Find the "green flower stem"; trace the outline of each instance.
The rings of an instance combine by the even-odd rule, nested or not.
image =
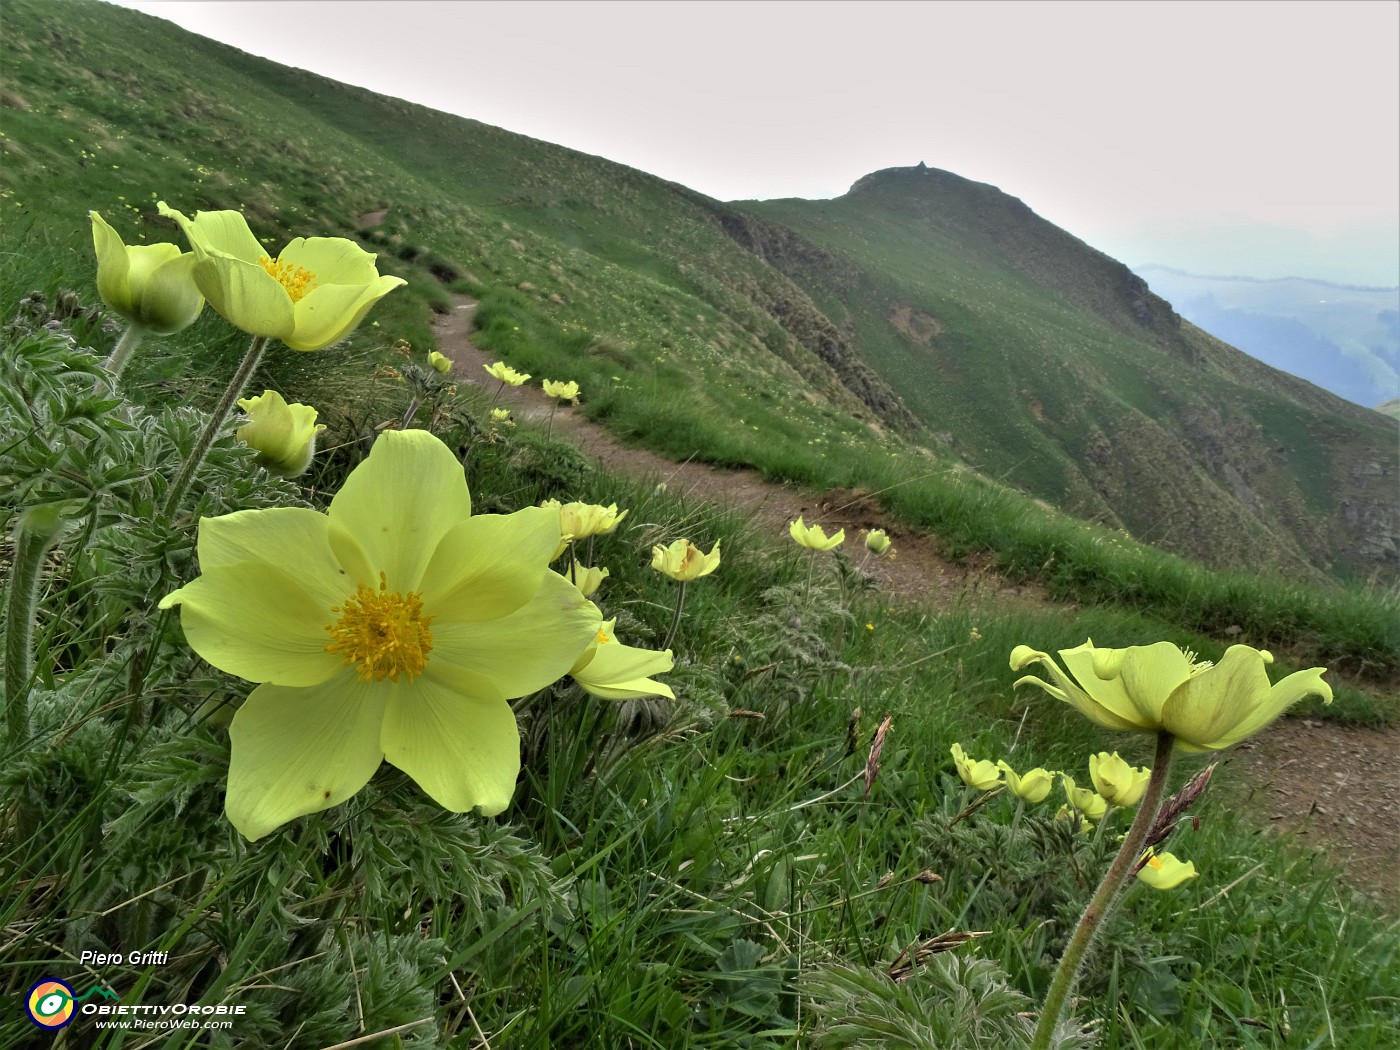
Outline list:
[[[191,454],[172,483],[165,502],[164,513],[167,518],[173,518],[187,489],[205,458],[213,442],[234,404],[238,400],[258,366],[269,337],[255,336],[220,400],[201,433]]]
[[[554,416],[558,406],[558,400],[556,399],[552,405],[547,427],[546,437],[548,441],[552,434],[552,425]]]
[[[666,637],[660,649],[665,650],[670,649],[678,631],[685,599],[687,585],[686,581],[679,581],[678,597],[671,624]]]
[[[138,325],[132,323],[125,331],[112,351],[103,362],[103,367],[111,374],[114,384],[134,352],[144,339],[145,329]]]
[[[1163,730],[1158,730],[1156,752],[1149,781],[1135,818],[1115,858],[1081,917],[1060,961],[1046,996],[1032,1044],[1032,1050],[1048,1050],[1085,956],[1100,925],[1112,909],[1118,896],[1141,856],[1147,836],[1163,800],[1173,752],[1174,736]]]
[[[57,529],[48,532],[29,529],[21,525],[15,529],[13,561],[10,577],[10,591],[5,613],[5,700],[8,743],[13,747],[19,746],[28,735],[28,699],[33,671],[33,630],[44,556],[59,534]]]

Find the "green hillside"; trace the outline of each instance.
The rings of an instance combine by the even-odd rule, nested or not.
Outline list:
[[[1268,550],[1279,565],[1321,564],[1358,570],[1383,562],[1395,548],[1393,505],[1397,445],[1393,428],[1369,413],[1255,361],[1184,322],[1131,271],[1036,216],[1026,205],[994,188],[921,166],[874,173],[837,200],[750,202],[744,210],[799,231],[829,256],[773,251],[759,230],[740,236],[813,295],[914,411],[980,469],[1084,518],[1109,522],[1155,544],[1217,564],[1240,564]],[[1349,518],[1344,507],[1368,509]]]
[[[8,6],[4,196],[7,238],[62,226],[92,207],[155,239],[169,231],[151,208],[158,197],[186,210],[240,206],[269,239],[291,230],[357,234],[390,256],[426,302],[443,304],[442,283],[488,295],[484,341],[522,367],[569,371],[586,389],[588,411],[622,433],[676,455],[747,464],[814,484],[861,481],[851,457],[911,449],[900,436],[1069,512],[1218,566],[1269,564],[1300,578],[1394,570],[1395,439],[1382,425],[1189,329],[1122,266],[1090,250],[1007,196],[942,173],[907,168],[870,177],[838,201],[751,204],[743,212],[620,165],[274,65],[138,15],[91,4]],[[755,233],[753,214],[780,219],[797,231]],[[138,49],[151,57],[150,73],[134,73],[126,57]],[[41,190],[62,173],[64,192]]]
[[[1015,215],[1019,250],[997,259],[1006,231],[967,239],[963,261],[925,289],[909,233],[887,237],[882,261],[626,168],[271,65],[114,6],[10,0],[0,5],[0,712],[0,1046],[281,1048],[776,1050],[892,1045],[970,1050],[1393,1047],[1400,967],[1386,821],[1312,820],[1347,789],[1380,817],[1393,798],[1400,618],[1386,579],[1335,581],[1305,559],[1307,536],[1275,538],[1288,521],[1193,488],[1206,555],[1242,566],[1217,570],[1130,538],[1123,500],[1161,500],[1124,434],[1136,427],[1170,459],[1200,452],[1157,408],[1164,353],[1230,396],[1195,406],[1160,395],[1184,421],[1259,417],[1277,445],[1310,450],[1319,506],[1351,419],[1190,331],[1177,343],[1168,309],[1060,232]],[[674,457],[754,465],[773,479],[765,516],[730,510],[675,479],[614,473],[572,444],[579,411]],[[989,363],[945,368],[1031,458],[1061,460],[1055,486],[1013,476],[976,411],[940,419],[910,378],[955,336]],[[190,327],[161,338],[118,274],[152,260],[104,235],[95,259],[90,207],[130,242],[161,242],[172,260],[135,277],[196,309],[188,265],[208,302]],[[843,503],[844,546],[782,527],[788,510]],[[1094,470],[1072,454],[1086,399],[1111,420]],[[504,394],[481,381],[478,347],[534,375],[528,390]],[[180,209],[237,208],[266,246],[268,278],[236,217],[163,221],[156,200]],[[1017,682],[1062,652],[1083,691]],[[1045,431],[1013,425],[1007,390],[1038,398]],[[582,405],[547,408],[544,378],[578,381]],[[357,238],[378,253],[377,274],[353,243],[283,244],[318,233]],[[995,316],[1021,359],[985,352]],[[879,524],[901,551],[877,553],[858,534]],[[893,195],[884,210],[917,227],[918,202]],[[1390,462],[1378,454],[1354,474],[1383,486]],[[1309,826],[1330,834],[1321,853],[1288,833]],[[1247,479],[1292,492],[1283,466]],[[1279,759],[1266,749],[1302,729],[1306,740]],[[895,340],[868,338],[887,305]],[[1266,727],[1284,707],[1305,721]]]

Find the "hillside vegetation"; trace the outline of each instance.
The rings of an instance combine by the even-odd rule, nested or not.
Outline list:
[[[1275,695],[1311,718],[1393,723],[1400,621],[1385,589],[1330,581],[1297,536],[1266,545],[1286,517],[1226,516],[1262,545],[1232,573],[1162,552],[976,472],[988,454],[923,414],[929,404],[860,332],[894,293],[899,340],[985,348],[984,311],[1083,333],[1147,419],[1161,369],[1131,370],[1111,334],[1133,343],[1141,318],[1112,260],[1080,259],[1088,277],[1036,292],[1076,255],[1062,244],[1039,278],[972,250],[947,276],[985,287],[987,300],[921,300],[908,236],[873,270],[820,223],[806,232],[602,161],[274,66],[112,6],[6,2],[0,185],[0,552],[4,704],[0,781],[0,1046],[402,1048],[610,1047],[776,1050],[882,1045],[1000,1050],[1038,1048],[1392,1047],[1400,984],[1394,901],[1281,835],[1243,803],[1257,785],[1172,741],[1218,749]],[[492,390],[432,358],[431,314],[475,297],[473,341],[535,377],[579,382],[583,410],[629,440],[818,487],[865,487],[903,527],[933,533],[941,550],[1038,583],[1044,603],[950,594],[929,608],[881,592],[854,528],[836,551],[816,550],[664,484],[600,470],[543,419],[511,418]],[[118,378],[110,355],[129,344],[109,285],[98,295],[90,208],[129,242],[192,244],[155,201],[181,209],[236,208],[286,269],[272,299],[307,290],[293,260],[358,258],[352,244],[281,249],[293,236],[355,236],[402,278],[347,337],[306,353],[249,338],[244,286],[174,336],[147,336]],[[1018,676],[1036,671],[1022,649],[1067,650],[1090,639],[1115,651],[1163,641],[1202,725],[1108,729]],[[316,409],[324,426],[306,473],[274,477],[230,404],[266,389]],[[1324,394],[1266,397],[1280,425],[1355,436]],[[1075,934],[1076,922],[1115,853],[1125,890],[1096,941]],[[861,204],[880,177],[833,206],[918,217],[918,196]],[[1206,376],[1251,368],[1187,331]],[[571,546],[558,542],[585,517],[610,521]],[[1109,406],[1110,390],[1081,368],[1084,396]],[[1162,791],[1177,824],[1149,828]],[[1170,309],[1146,296],[1147,320],[1172,325]],[[549,514],[547,499],[591,505]]]
[[[1314,581],[1323,572],[1394,575],[1397,447],[1392,427],[1195,333],[1126,270],[1041,220],[1010,197],[947,174],[908,168],[873,176],[835,202],[771,202],[739,211],[632,169],[265,62],[135,15],[79,4],[57,11],[11,5],[5,185],[8,228],[95,208],[147,228],[153,193],[187,209],[240,205],[273,232],[299,225],[326,232],[353,231],[396,258],[431,302],[435,276],[499,295],[556,336],[517,348],[504,333],[491,333],[497,349],[535,367],[571,365],[590,391],[588,411],[623,433],[680,455],[754,464],[775,474],[822,483],[848,479],[861,455],[907,456],[913,443],[933,450],[929,467],[963,462],[1068,512],[1218,566],[1271,567]],[[782,219],[790,228],[754,239],[752,214]],[[73,196],[36,192],[58,172],[72,175]],[[152,54],[151,70],[135,74],[125,57],[139,48]]]

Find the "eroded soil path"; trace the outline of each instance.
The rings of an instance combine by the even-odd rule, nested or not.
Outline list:
[[[1343,866],[1348,882],[1396,907],[1400,900],[1400,727],[1374,730],[1290,717],[1221,756],[1221,789],[1240,796],[1269,826],[1293,832]],[[627,446],[604,428],[566,406],[557,411],[552,428],[608,470],[654,479],[689,497],[747,514],[754,526],[780,537],[798,515],[827,529],[843,528],[859,544],[862,529],[883,528],[897,546],[897,560],[871,559],[863,566],[875,575],[883,592],[938,609],[957,603],[974,609],[984,604],[1046,606],[1049,599],[1035,587],[1012,583],[995,572],[986,559],[953,561],[940,555],[938,538],[888,520],[875,500],[858,491],[840,490],[818,493],[764,480],[756,471],[725,469],[694,461],[678,463],[647,450]],[[434,328],[440,351],[453,361],[456,378],[494,390],[498,383],[483,370],[493,359],[470,342],[472,301],[458,296],[451,312],[438,318]],[[520,419],[546,419],[553,403],[536,384],[502,391],[498,402]]]

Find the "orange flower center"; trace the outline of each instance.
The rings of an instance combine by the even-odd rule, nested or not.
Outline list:
[[[344,665],[355,664],[360,682],[388,679],[397,682],[401,673],[411,681],[423,672],[432,646],[430,627],[433,616],[423,616],[420,595],[411,592],[406,595],[387,591],[386,575],[381,573],[378,591],[361,583],[356,594],[330,610],[340,617],[325,628],[333,640],[325,648],[327,652],[344,655]]]
[[[312,288],[316,282],[316,276],[303,268],[290,263],[280,262],[277,258],[264,257],[260,260],[263,268],[283,286],[293,302],[299,302]]]

